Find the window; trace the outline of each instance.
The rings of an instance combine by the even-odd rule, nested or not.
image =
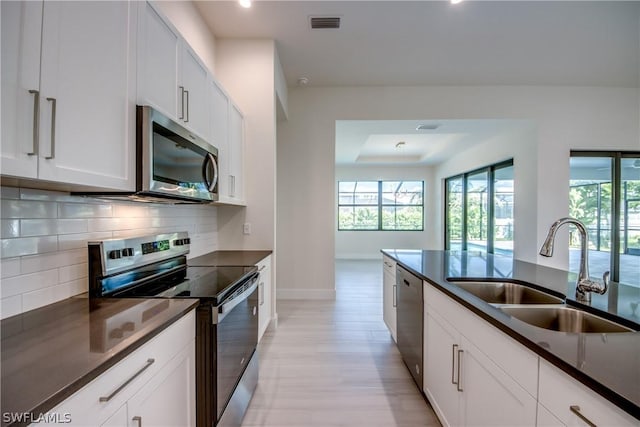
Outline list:
[[[340,181],[338,185],[338,231],[353,230],[412,231],[422,231],[424,222],[423,217],[424,201],[424,181]]]
[[[445,249],[452,250],[480,250],[492,253],[498,252],[507,253],[513,253],[513,199],[514,191],[513,168],[513,159],[509,161],[479,169],[471,172],[445,179],[445,218]]]
[[[640,287],[640,153],[616,152],[572,152],[570,162],[569,215],[584,223],[588,230],[590,274],[595,277],[600,277],[606,271],[610,271],[612,280]],[[573,227],[570,232],[570,271],[577,271],[579,263],[579,236]]]

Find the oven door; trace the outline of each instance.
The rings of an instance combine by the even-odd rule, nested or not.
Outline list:
[[[257,382],[257,359],[254,355],[258,339],[258,306],[257,277],[253,277],[247,289],[234,298],[213,309],[217,311],[215,329],[216,345],[217,349],[215,366],[216,380],[216,418],[218,426],[224,426],[239,425],[249,403]],[[234,395],[237,387],[239,392]]]

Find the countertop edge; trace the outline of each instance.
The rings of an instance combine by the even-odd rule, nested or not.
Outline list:
[[[199,302],[197,299],[193,299],[192,303],[143,336],[137,339],[129,345],[111,357],[106,361],[57,392],[37,406],[28,411],[33,414],[38,414],[45,413],[76,393],[109,369],[114,366],[136,350],[141,347],[198,306]],[[27,424],[14,423],[9,426],[19,426]]]
[[[443,292],[448,296],[505,333],[520,343],[572,377],[632,416],[640,421],[640,407],[633,402],[574,367],[555,355],[547,351],[536,343],[527,338],[500,321],[486,311],[439,283],[434,279],[428,277],[412,268],[383,249],[381,253],[397,262],[401,266]],[[452,283],[450,287],[456,287]]]

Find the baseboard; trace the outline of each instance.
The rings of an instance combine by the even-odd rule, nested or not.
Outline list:
[[[278,288],[276,292],[277,299],[282,300],[336,300],[336,293],[335,289],[288,289]]]

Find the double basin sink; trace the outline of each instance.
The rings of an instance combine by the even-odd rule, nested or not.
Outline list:
[[[553,331],[575,333],[604,333],[633,332],[634,330],[625,326],[573,307],[567,306],[562,298],[524,284],[509,281],[469,280],[455,279],[451,278],[447,281],[453,284],[486,302],[493,305],[509,316],[531,325]]]

